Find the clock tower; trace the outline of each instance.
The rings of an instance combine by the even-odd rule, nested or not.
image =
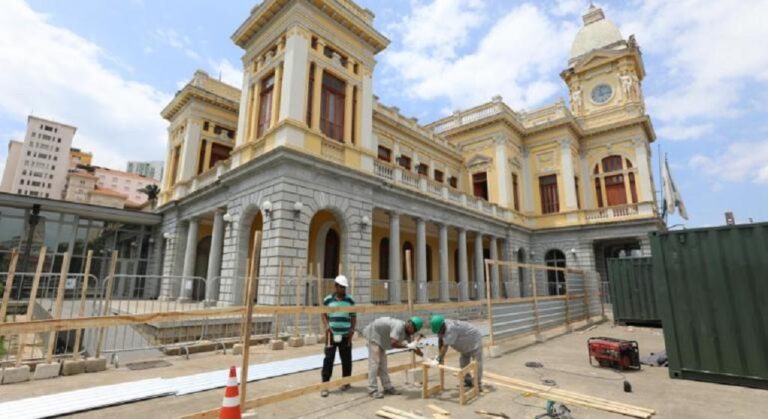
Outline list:
[[[568,68],[560,74],[569,87],[571,110],[577,118],[584,118],[587,126],[593,126],[614,122],[619,118],[624,118],[644,115],[645,110],[641,84],[645,74],[640,49],[632,35],[626,41],[614,23],[606,19],[602,9],[592,5],[583,16],[583,26],[577,34],[572,46]]]

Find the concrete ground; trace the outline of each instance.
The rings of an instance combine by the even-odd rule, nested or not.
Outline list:
[[[618,373],[588,365],[586,341],[589,336],[605,336],[638,340],[642,356],[664,349],[663,337],[660,329],[621,327],[605,323],[594,329],[564,334],[561,330],[548,333],[546,342],[535,344],[531,337],[502,342],[503,355],[494,359],[486,358],[485,367],[487,371],[537,383],[544,379],[554,379],[559,388],[657,410],[657,418],[728,418],[733,419],[762,417],[768,410],[768,391],[738,387],[670,379],[666,368],[645,367],[639,372]],[[478,399],[466,406],[459,406],[455,378],[446,375],[447,392],[429,401],[420,399],[420,386],[405,384],[405,374],[397,373],[392,376],[394,384],[404,392],[402,396],[388,396],[381,400],[372,400],[367,396],[364,382],[357,382],[348,392],[332,391],[329,397],[322,399],[318,393],[259,408],[258,418],[371,418],[382,405],[432,416],[427,404],[431,403],[450,411],[453,417],[462,418],[480,417],[473,412],[480,409],[504,413],[512,418],[530,418],[544,412],[545,401],[534,397],[526,397],[507,389],[490,386]],[[197,354],[189,359],[165,357],[174,364],[168,367],[142,371],[131,371],[124,367],[104,373],[83,375],[1,387],[0,399],[9,400],[73,389],[154,377],[171,377],[223,368],[239,362],[240,357],[231,355]],[[106,408],[74,415],[79,418],[133,418],[138,417],[171,418],[213,408],[220,405],[223,395],[223,388],[181,397],[166,397]],[[319,381],[319,370],[248,384],[248,395],[252,398],[313,384]],[[321,352],[322,346],[315,345],[275,352],[268,351],[264,345],[252,349],[251,363],[301,356]],[[570,405],[575,418],[615,418],[619,415]],[[409,354],[390,355],[389,366],[409,362]],[[366,361],[355,362],[353,373],[366,372]],[[545,368],[534,370],[523,365],[529,361],[541,362]],[[623,392],[624,378],[632,383],[633,393]],[[457,357],[452,357],[446,363],[457,364]],[[340,375],[340,367],[336,367],[335,378]],[[354,344],[363,345],[359,339]]]

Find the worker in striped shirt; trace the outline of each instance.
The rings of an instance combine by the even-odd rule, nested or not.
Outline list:
[[[331,379],[337,348],[341,359],[342,369],[342,377],[350,377],[352,370],[352,340],[354,335],[356,323],[356,313],[340,312],[334,312],[321,315],[325,329],[325,345],[323,366],[321,375],[323,382],[327,382]],[[340,275],[335,278],[335,292],[324,298],[323,305],[329,307],[350,307],[355,305],[354,300],[345,293],[349,285],[348,280],[344,275]],[[328,397],[328,390],[324,388],[321,392],[322,397]],[[345,391],[350,388],[350,384],[344,384],[340,390]]]

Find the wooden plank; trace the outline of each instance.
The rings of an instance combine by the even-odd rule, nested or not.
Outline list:
[[[409,318],[413,316],[413,299],[411,286],[412,284],[412,279],[411,252],[410,250],[406,250],[405,253],[407,288],[407,300],[408,314]],[[411,368],[415,368],[416,361],[415,360],[415,353],[412,351],[410,351],[411,364]]]
[[[18,250],[14,248],[11,253],[11,257],[3,293],[2,302],[2,306],[0,306],[0,324],[4,323],[6,318],[7,310],[9,304],[11,291],[12,289],[18,260],[19,256]]]
[[[28,302],[26,317],[27,320],[32,319],[41,275],[44,266],[47,249],[44,245],[40,250],[38,257],[38,261]],[[23,356],[24,342],[25,336],[19,333],[18,340],[18,348],[16,362],[16,367],[20,367]]]
[[[88,284],[90,273],[93,253],[93,249],[89,249],[86,255],[85,267],[83,271],[83,282],[81,291],[80,304],[78,312],[78,317],[83,317],[85,313],[86,301],[87,293],[89,284]],[[77,328],[75,332],[75,337],[73,349],[75,361],[80,359],[80,353],[79,349],[82,336],[82,329]]]
[[[485,262],[486,288],[487,310],[489,330],[489,334],[490,344],[492,347],[494,344],[493,322],[492,309],[492,301],[490,282],[491,279],[490,274],[490,265],[489,260],[486,259]]]
[[[118,255],[118,253],[115,249],[112,253],[104,297],[104,306],[102,310],[102,317],[110,317],[109,315],[112,298],[112,294],[114,283],[115,274]],[[102,326],[99,330],[95,355],[96,358],[100,358],[105,329]]]
[[[538,302],[539,298],[538,297],[537,292],[536,269],[534,268],[530,268],[532,284],[533,300],[534,322],[535,331],[537,335],[541,332],[540,327],[539,317]]]
[[[246,283],[246,308],[242,322],[243,343],[241,370],[240,397],[240,402],[241,406],[245,402],[247,394],[248,376],[248,371],[250,351],[252,317],[257,285],[257,276],[255,266],[252,262],[253,269],[250,270]],[[261,241],[262,241],[261,231],[256,231],[254,234],[252,251],[250,256],[252,261],[260,260]]]
[[[398,415],[404,418],[409,419],[424,419],[426,416],[416,414],[389,406],[382,406],[381,410]]]
[[[57,286],[57,292],[54,307],[53,318],[60,319],[62,312],[66,281],[68,276],[71,257],[71,255],[68,251],[63,257],[61,269]],[[46,362],[50,364],[52,362],[55,345],[56,332],[52,330],[49,334]]]
[[[304,277],[301,273],[303,266],[301,262],[295,270],[294,278],[295,282],[295,296],[294,294],[295,303],[294,305],[299,309],[301,305],[300,303],[301,287],[300,289],[301,282],[299,278]],[[299,332],[300,314],[298,311],[294,314],[293,337],[299,337]]]
[[[365,373],[359,374],[339,379],[298,388],[272,394],[247,401],[241,405],[241,410],[243,411],[281,402],[306,395],[306,394],[315,393],[324,389],[332,389],[342,385],[367,380],[369,374]],[[192,414],[182,417],[182,419],[197,419],[218,418],[220,406],[206,411]],[[396,366],[387,368],[390,374],[407,370],[411,365],[407,363]]]
[[[428,404],[427,407],[435,412],[439,414],[449,415],[452,414],[448,411],[433,404]]]
[[[278,264],[278,284],[276,302],[275,306],[279,307],[282,306],[282,298],[283,276],[283,262],[281,259]],[[279,339],[279,326],[280,318],[279,314],[275,312],[273,321],[274,335],[273,339]]]

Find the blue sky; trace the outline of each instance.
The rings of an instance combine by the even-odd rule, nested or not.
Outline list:
[[[31,112],[79,127],[74,146],[94,152],[96,164],[123,168],[127,160],[161,160],[165,156],[166,124],[158,113],[198,67],[239,87],[241,51],[228,39],[257,1],[151,0],[3,0],[0,4],[0,161],[4,162],[9,138],[23,138],[26,116]],[[768,221],[768,97],[768,49],[762,45],[768,37],[768,0],[730,2],[702,0],[595,1],[620,28],[624,37],[635,34],[643,52],[647,74],[643,89],[659,140],[653,145],[654,177],[658,184],[657,147],[669,155],[670,165],[691,217],[686,226],[722,225],[724,211],[733,210],[738,222]],[[500,94],[513,109],[533,109],[568,95],[558,73],[565,68],[571,44],[589,2],[580,0],[521,1],[439,0],[358,0],[376,14],[375,26],[393,41],[389,48],[379,55],[375,79],[376,93],[385,104],[398,106],[404,114],[415,116],[424,124],[458,109],[466,109]],[[669,224],[685,222],[673,215]]]

